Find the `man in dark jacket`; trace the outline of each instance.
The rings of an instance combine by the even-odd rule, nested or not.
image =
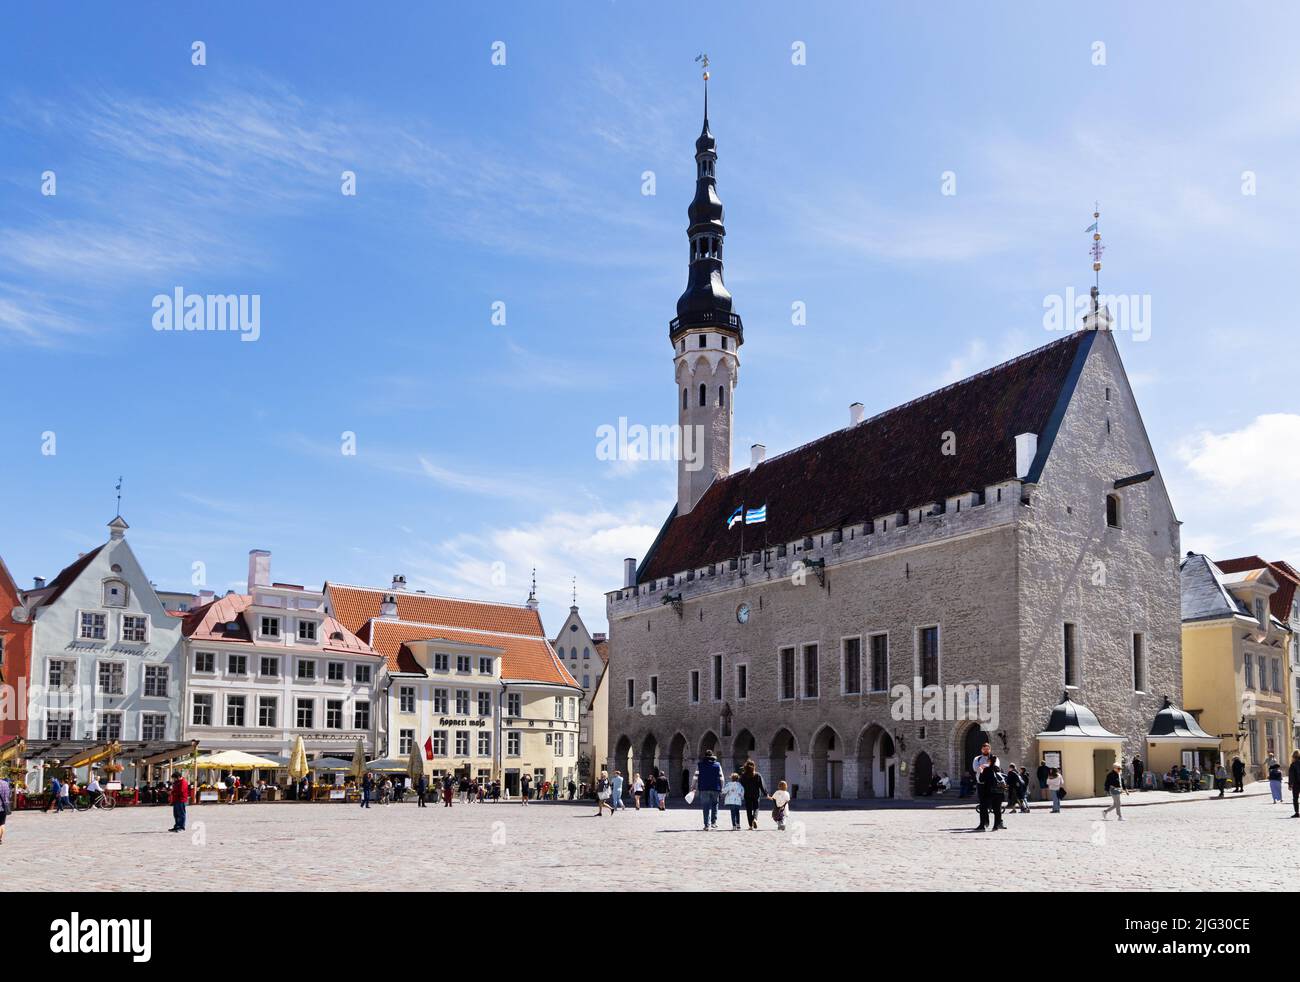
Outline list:
[[[999,765],[996,755],[989,753],[987,757],[987,763],[979,770],[978,789],[980,810],[982,822],[977,831],[987,831],[986,818],[991,811],[994,822],[991,830],[1005,829],[1002,819],[1002,808],[1003,796],[1006,792],[1006,778]]]
[[[1047,785],[1047,781],[1050,774],[1050,769],[1044,759],[1041,760],[1036,772],[1036,776],[1040,792],[1040,796],[1041,800],[1048,800],[1049,797]]]
[[[712,750],[707,750],[698,763],[696,777],[696,787],[703,815],[704,830],[717,829],[718,802],[723,782],[722,769]]]
[[[418,807],[427,807],[426,802],[426,797],[428,784],[426,776],[422,773],[418,779],[416,788],[417,792],[417,801]]]
[[[370,802],[374,786],[374,780],[371,772],[366,772],[362,781],[362,798],[360,807],[367,809],[370,807]]]
[[[1293,817],[1300,818],[1300,750],[1293,750],[1292,759],[1288,771],[1288,781],[1293,800]]]
[[[1240,757],[1234,757],[1232,768],[1232,772],[1234,784],[1234,793],[1240,793],[1244,791],[1244,784],[1245,766]]]
[[[1140,756],[1134,756],[1132,763],[1132,786],[1133,790],[1140,790],[1142,786],[1142,778],[1144,771],[1144,766]]]

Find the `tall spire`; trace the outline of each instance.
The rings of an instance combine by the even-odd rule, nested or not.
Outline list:
[[[1092,243],[1089,252],[1093,260],[1094,284],[1090,291],[1091,300],[1089,311],[1084,318],[1083,325],[1085,329],[1096,330],[1108,330],[1111,325],[1111,318],[1108,310],[1101,304],[1099,286],[1099,277],[1102,264],[1101,259],[1105,247],[1101,241],[1101,235],[1099,229],[1099,203],[1094,202],[1094,222],[1084,231],[1092,233]]]
[[[676,343],[689,328],[708,328],[732,332],[738,345],[742,340],[741,318],[733,312],[732,298],[723,281],[722,249],[726,231],[723,223],[724,211],[716,190],[716,142],[711,132],[708,114],[708,55],[701,55],[696,60],[704,66],[704,111],[702,128],[695,145],[697,175],[695,195],[688,209],[688,238],[690,245],[688,283],[677,304],[677,316],[670,324],[670,338]]]

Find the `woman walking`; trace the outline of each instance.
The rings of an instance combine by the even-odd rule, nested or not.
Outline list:
[[[1050,796],[1052,803],[1052,812],[1058,814],[1061,810],[1061,800],[1064,790],[1064,780],[1058,768],[1049,768],[1045,783],[1045,791]]]
[[[608,808],[612,816],[616,812],[610,801],[612,794],[607,771],[602,771],[596,785],[596,797],[598,805],[597,817],[603,817],[604,809]]]
[[[11,789],[8,781],[4,778],[0,776],[0,844],[3,844],[7,815],[10,810],[11,798]]]
[[[1226,789],[1227,777],[1227,770],[1221,760],[1215,768],[1214,777],[1214,787],[1219,791],[1218,798],[1223,798]]]
[[[634,810],[639,811],[641,806],[641,799],[645,789],[644,783],[639,773],[634,773],[631,788],[632,794],[634,801]]]
[[[1122,764],[1116,763],[1107,775],[1104,784],[1104,790],[1111,795],[1112,804],[1103,810],[1101,816],[1104,821],[1112,810],[1116,812],[1118,821],[1124,821],[1122,813],[1122,797],[1130,792],[1122,785]]]
[[[767,792],[762,777],[757,771],[755,762],[751,760],[745,760],[739,780],[743,790],[743,806],[746,813],[748,828],[755,831],[758,827],[756,818],[761,798],[766,796]]]
[[[1002,817],[1003,796],[1006,792],[1006,778],[999,765],[996,754],[988,753],[986,765],[978,772],[979,799],[982,814],[991,814],[993,819],[992,831],[1005,829]],[[981,825],[977,830],[985,831],[987,826]]]
[[[1270,761],[1268,769],[1268,777],[1270,788],[1272,795],[1272,803],[1276,804],[1282,802],[1282,785],[1283,773],[1280,765],[1276,759]]]

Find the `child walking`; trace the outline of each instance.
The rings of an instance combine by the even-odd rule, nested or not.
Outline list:
[[[731,814],[732,830],[740,830],[740,811],[744,801],[744,787],[740,784],[740,774],[733,772],[728,781],[722,788],[722,793],[724,797],[724,804]]]
[[[772,813],[772,817],[781,831],[785,831],[785,821],[790,800],[787,782],[783,780],[778,783],[777,790],[773,793],[772,798],[774,805]]]

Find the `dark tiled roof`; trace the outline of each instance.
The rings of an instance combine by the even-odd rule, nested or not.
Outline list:
[[[1219,569],[1227,573],[1240,573],[1255,569],[1267,568],[1278,582],[1278,589],[1270,596],[1270,607],[1272,615],[1285,624],[1289,621],[1291,608],[1297,589],[1300,584],[1300,577],[1290,565],[1282,561],[1268,562],[1257,556],[1248,556],[1215,562]]]
[[[1180,565],[1180,579],[1182,618],[1183,622],[1229,617],[1238,614],[1250,616],[1249,611],[1223,585],[1220,571],[1214,563],[1202,554],[1192,554],[1183,559]]]
[[[738,506],[767,506],[767,523],[745,529],[746,550],[794,541],[820,531],[856,524],[1015,478],[1015,436],[1026,432],[1039,435],[1039,462],[1045,456],[1095,332],[1082,330],[1001,365],[831,434],[714,483],[687,516],[671,515],[638,573],[639,583],[736,557],[740,552],[741,526],[728,530],[726,521]],[[957,453],[945,456],[940,450],[947,430],[955,433]]]
[[[63,569],[47,586],[40,595],[34,606],[48,606],[54,603],[61,595],[80,575],[90,564],[103,548],[102,544],[83,555]]]

